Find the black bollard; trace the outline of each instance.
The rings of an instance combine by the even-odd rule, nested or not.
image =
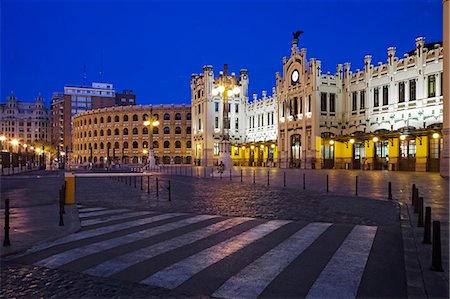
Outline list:
[[[307,174],[303,173],[303,190],[306,190],[306,175]]]
[[[356,176],[355,183],[355,196],[358,196],[358,176]]]
[[[66,190],[66,183],[64,180],[64,183],[62,185],[62,211],[64,215],[65,213],[65,206]]]
[[[150,193],[150,176],[147,176],[147,193]]]
[[[416,189],[415,202],[414,209],[414,213],[418,213],[419,203],[418,205],[419,197],[419,190],[417,187]]]
[[[413,206],[415,203],[414,201],[415,197],[415,191],[416,185],[414,184],[412,184],[412,193],[411,202]]]
[[[271,185],[270,184],[270,182],[269,179],[270,181],[269,174],[269,170],[267,173],[267,186]]]
[[[143,190],[143,176],[140,176],[140,190]]]
[[[242,184],[243,181],[243,172],[241,168],[240,173],[240,180]]]
[[[169,179],[168,184],[168,188],[167,186],[168,194],[168,201],[171,201],[171,182]]]
[[[156,179],[156,197],[159,197],[159,181],[157,176]]]
[[[254,185],[256,181],[255,180],[255,169],[253,172],[253,183]]]
[[[440,221],[433,221],[433,230],[432,251],[432,262],[431,269],[432,271],[443,272],[442,262],[441,251],[441,247],[440,226]]]
[[[63,214],[64,208],[64,191],[62,187],[59,192],[60,193],[59,200],[59,226],[64,226]]]
[[[423,218],[423,201],[424,201],[423,197],[419,197],[417,204],[419,205],[418,210],[418,218],[417,227],[424,227]]]
[[[286,172],[284,172],[284,185],[282,186],[286,187]]]
[[[392,200],[392,187],[391,182],[388,182],[388,199],[391,200]]]
[[[421,243],[427,244],[431,244],[431,207],[426,207],[425,210],[425,218],[424,231],[423,242]]]
[[[6,198],[5,201],[5,215],[4,234],[4,238],[3,245],[4,247],[9,246],[11,245],[10,240],[9,234],[10,230],[9,220],[10,212],[10,202],[9,198]]]
[[[231,182],[232,178],[232,169],[230,169],[230,175],[229,173],[230,177],[229,176]]]

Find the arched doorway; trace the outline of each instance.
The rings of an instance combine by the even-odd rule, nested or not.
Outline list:
[[[322,168],[326,169],[330,169],[334,168],[334,140],[331,138],[334,138],[334,134],[329,132],[326,132],[321,134],[322,140],[321,150],[322,162],[323,160]]]
[[[429,145],[428,166],[428,171],[437,172],[441,171],[440,170],[440,160],[443,147],[443,139],[440,133],[433,133],[429,138]]]
[[[399,162],[399,170],[408,171],[415,171],[416,153],[416,141],[414,137],[410,137],[412,138],[405,138],[404,140],[400,140],[399,147],[399,157],[400,155]]]
[[[176,156],[175,159],[175,164],[182,164],[182,157],[180,156]]]
[[[302,151],[301,144],[301,135],[299,134],[293,134],[295,135],[291,135],[290,142],[290,167],[300,168],[301,166]]]
[[[361,169],[361,160],[365,158],[365,149],[364,142],[355,142],[353,145],[353,152],[352,169]]]

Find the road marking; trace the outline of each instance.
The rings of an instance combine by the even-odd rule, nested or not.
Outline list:
[[[131,212],[118,215],[106,216],[102,217],[99,219],[81,220],[81,226],[86,226],[103,223],[111,221],[123,219],[132,217],[137,216],[147,215],[154,214],[154,212],[142,211],[139,211],[135,212]]]
[[[105,215],[110,214],[115,214],[125,212],[130,212],[133,210],[125,209],[116,209],[112,210],[105,210],[88,212],[79,214],[80,219],[82,219],[88,217]]]
[[[306,298],[355,298],[357,294],[358,289],[373,242],[377,231],[377,227],[356,225],[330,260],[309,291]]]
[[[226,257],[241,249],[255,241],[263,237],[291,221],[277,220],[273,220],[260,225],[226,241],[220,243],[187,258],[164,269],[142,280],[141,283],[172,289],[176,288],[195,274]]]
[[[78,232],[67,236],[46,244],[43,244],[32,249],[28,253],[36,252],[38,251],[49,248],[53,246],[67,243],[101,235],[134,227],[142,225],[179,216],[186,215],[186,213],[169,213],[153,216],[148,218],[121,223],[90,230]]]
[[[213,293],[212,297],[229,298],[257,298],[261,293],[270,283],[274,279],[299,255],[308,247],[327,229],[333,224],[330,223],[310,223],[274,248],[243,269],[224,283],[220,288]]]
[[[53,255],[37,262],[34,264],[50,268],[56,268],[75,260],[110,248],[134,242],[144,238],[147,238],[153,236],[194,223],[213,218],[216,218],[220,216],[208,215],[199,215],[179,221],[162,225],[115,238],[79,247]]]
[[[108,208],[102,207],[83,208],[85,207],[80,208],[79,206],[78,206],[77,205],[79,213],[84,213],[98,211],[102,210],[106,210]]]
[[[241,223],[252,220],[254,218],[245,218],[242,217],[236,218],[227,219],[204,228],[196,230],[178,237],[173,238],[163,242],[134,251],[97,265],[83,272],[85,273],[97,276],[110,276],[123,270],[133,265],[161,254],[175,249],[195,242],[217,233],[236,226]]]

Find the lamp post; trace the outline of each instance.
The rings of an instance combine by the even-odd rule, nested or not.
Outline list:
[[[159,120],[154,117],[152,112],[152,108],[150,108],[150,118],[144,121],[144,126],[148,127],[149,139],[149,147],[148,154],[149,156],[147,166],[148,164],[148,168],[154,168],[155,166],[155,162],[153,146],[153,129],[154,127],[159,125]]]
[[[230,154],[230,148],[229,133],[230,125],[228,103],[228,97],[235,96],[240,93],[240,89],[236,81],[233,77],[228,77],[228,65],[224,63],[224,70],[223,74],[219,79],[219,84],[217,88],[213,88],[212,93],[213,96],[221,95],[223,102],[223,114],[222,135],[222,139],[219,145],[219,161],[223,163],[224,171],[227,171],[231,169],[233,164]]]

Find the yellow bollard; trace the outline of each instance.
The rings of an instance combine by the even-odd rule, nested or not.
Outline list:
[[[75,204],[75,178],[74,173],[70,172],[66,172],[65,175],[66,190],[65,199],[65,204],[69,205],[74,204]]]

